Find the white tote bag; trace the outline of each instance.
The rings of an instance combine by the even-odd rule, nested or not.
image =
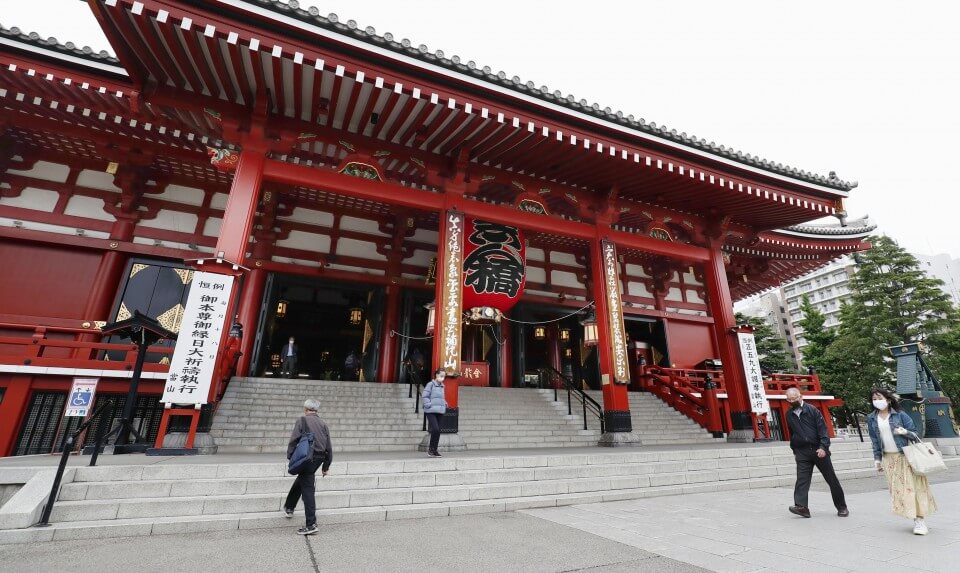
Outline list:
[[[908,445],[903,448],[903,452],[910,466],[916,474],[925,476],[942,471],[947,469],[940,452],[935,448],[933,444],[920,441],[919,437],[914,434],[910,438],[916,438],[917,441]]]

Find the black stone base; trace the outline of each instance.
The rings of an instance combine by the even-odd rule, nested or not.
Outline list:
[[[115,445],[113,448],[113,455],[121,454],[140,453],[144,453],[153,447],[149,444],[142,444],[138,443],[136,444]]]
[[[616,411],[604,410],[605,433],[632,432],[632,423],[630,411]]]
[[[731,412],[731,419],[733,427],[727,435],[727,441],[733,443],[751,443],[755,441],[755,437],[751,413],[747,411],[739,411],[735,412]]]
[[[459,421],[459,408],[448,408],[445,414],[440,418],[440,428],[441,434],[453,434],[458,433]]]
[[[145,451],[147,456],[180,456],[199,455],[199,448],[150,448]]]

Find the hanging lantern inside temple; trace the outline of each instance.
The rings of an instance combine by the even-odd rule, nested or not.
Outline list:
[[[363,311],[361,307],[357,306],[349,309],[349,321],[351,325],[357,325],[361,324]]]
[[[282,299],[278,301],[277,306],[276,312],[275,314],[277,318],[283,318],[286,316],[289,304],[288,301]]]
[[[546,337],[546,331],[545,327],[541,326],[536,326],[534,329],[534,338],[537,340],[544,340]]]
[[[599,341],[597,324],[595,312],[591,309],[588,315],[580,322],[584,329],[584,337],[583,344],[586,346],[596,346]]]
[[[466,225],[463,266],[463,308],[471,311],[471,320],[499,322],[502,313],[507,311],[519,301],[525,284],[525,245],[522,231],[515,227],[468,218]]]

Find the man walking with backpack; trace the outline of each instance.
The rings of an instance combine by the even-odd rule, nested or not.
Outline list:
[[[287,458],[290,462],[289,472],[297,475],[284,504],[284,512],[287,518],[292,518],[297,502],[302,496],[307,524],[296,532],[301,535],[312,535],[318,531],[316,522],[315,474],[322,466],[322,476],[326,476],[332,461],[332,446],[328,426],[318,417],[319,401],[308,398],[304,403],[304,414],[295,424],[287,449]]]

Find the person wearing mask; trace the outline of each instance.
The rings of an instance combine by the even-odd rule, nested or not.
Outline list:
[[[298,359],[298,347],[295,343],[295,338],[290,336],[287,344],[284,345],[281,351],[282,364],[281,371],[281,376],[292,378],[296,375],[296,371]]]
[[[432,457],[441,457],[438,448],[440,436],[440,420],[446,412],[447,406],[444,383],[446,372],[443,368],[438,368],[435,372],[433,379],[427,383],[422,392],[422,407],[428,423],[428,430],[430,437],[428,451],[428,455]]]
[[[893,511],[897,515],[914,520],[913,534],[926,535],[929,530],[924,518],[937,510],[937,506],[929,487],[927,477],[914,472],[903,453],[903,448],[909,444],[911,436],[916,436],[914,423],[910,416],[901,410],[898,399],[888,390],[876,388],[871,391],[871,399],[873,410],[867,417],[868,432],[871,439],[876,469],[886,476],[892,502]]]
[[[842,488],[834,470],[830,457],[830,441],[823,416],[818,409],[804,402],[799,388],[792,386],[786,390],[786,399],[792,409],[787,414],[787,424],[790,431],[790,446],[794,453],[797,466],[797,478],[794,495],[794,505],[788,508],[791,513],[807,518],[811,517],[808,505],[808,496],[811,483],[813,468],[817,467],[829,486],[834,504],[840,517],[848,517],[849,513]]]
[[[297,533],[301,535],[311,535],[317,533],[318,529],[316,523],[315,476],[318,469],[322,471],[322,477],[326,477],[332,461],[332,446],[328,426],[319,418],[318,411],[321,403],[315,399],[307,399],[304,403],[304,415],[296,421],[287,447],[287,460],[291,458],[302,435],[309,433],[313,433],[313,457],[311,462],[306,464],[297,476],[286,498],[283,508],[286,518],[292,518],[298,501],[302,498],[305,511],[306,522],[305,527],[298,529]]]

